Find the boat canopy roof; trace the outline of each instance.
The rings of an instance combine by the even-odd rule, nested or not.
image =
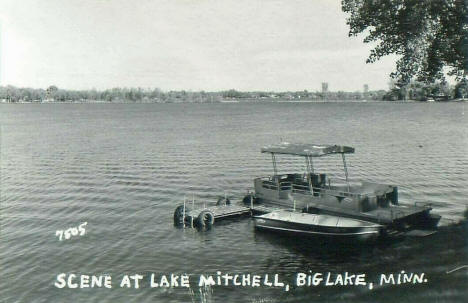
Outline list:
[[[354,153],[355,148],[347,146],[331,145],[309,144],[296,144],[285,142],[280,143],[271,145],[261,148],[261,153],[284,154],[317,157],[326,155],[339,153],[343,154],[348,153]]]

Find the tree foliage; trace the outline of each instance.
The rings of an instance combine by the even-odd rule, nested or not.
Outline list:
[[[447,74],[461,80],[467,78],[468,66],[468,0],[342,0],[342,10],[348,14],[347,23],[350,27],[349,36],[356,36],[362,32],[368,35],[364,38],[364,43],[377,42],[376,48],[372,49],[367,61],[369,63],[374,62],[384,56],[395,53],[399,58],[396,64],[396,69],[391,75],[401,85],[408,84],[412,78],[428,83],[438,80],[444,80],[444,68],[448,68]]]

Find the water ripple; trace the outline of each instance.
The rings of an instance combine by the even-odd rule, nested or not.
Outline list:
[[[93,104],[1,105],[0,118],[2,122],[0,170],[0,259],[2,271],[0,296],[6,302],[177,302],[193,300],[188,291],[173,289],[143,289],[137,292],[123,289],[74,291],[59,290],[53,287],[54,276],[61,272],[121,275],[125,273],[214,273],[218,271],[242,273],[278,273],[287,276],[299,271],[337,271],[364,272],[373,278],[382,272],[412,271],[427,272],[433,282],[408,291],[399,288],[405,301],[462,301],[467,296],[465,275],[447,275],[445,271],[467,262],[466,229],[459,223],[468,204],[468,161],[467,142],[468,124],[465,116],[460,116],[462,104],[325,103],[315,104],[283,104],[214,104],[210,106],[199,104]],[[335,250],[324,244],[254,232],[252,221],[247,219],[229,220],[206,232],[173,228],[172,219],[173,208],[183,202],[212,203],[225,194],[237,202],[253,185],[253,178],[272,174],[269,156],[258,152],[261,146],[280,141],[351,145],[356,147],[356,153],[347,157],[351,178],[398,185],[401,203],[432,203],[435,212],[443,216],[439,233],[429,239],[408,239],[388,246],[359,249]],[[293,290],[288,300],[283,291],[218,288],[213,291],[213,302],[236,302],[252,300],[252,294],[292,301],[346,300],[352,302],[393,302],[394,287],[385,287],[372,292],[356,288],[335,290],[321,288]],[[333,157],[314,160],[316,171],[326,172],[336,181],[344,179],[341,159]],[[278,160],[279,172],[305,171],[305,161],[282,155]],[[86,221],[86,235],[59,242],[55,232],[78,225]],[[39,116],[42,122],[34,123]]]

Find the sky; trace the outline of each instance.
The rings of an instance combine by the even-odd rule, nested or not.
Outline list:
[[[66,89],[105,89],[115,87],[159,88],[163,90],[214,91],[233,89],[244,91],[264,90],[271,91],[321,90],[321,82],[329,82],[329,90],[362,91],[364,83],[372,90],[388,89],[389,75],[394,68],[395,58],[389,57],[372,64],[365,63],[372,45],[362,43],[364,36],[349,37],[345,14],[341,11],[340,0],[167,0],[0,0],[0,85],[12,85],[20,87],[46,88],[51,85]]]

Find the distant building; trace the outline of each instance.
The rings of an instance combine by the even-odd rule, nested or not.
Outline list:
[[[322,85],[322,93],[327,93],[328,91],[328,82],[323,82]]]
[[[368,93],[369,91],[369,85],[368,84],[364,84],[364,85],[363,89],[364,93]]]

